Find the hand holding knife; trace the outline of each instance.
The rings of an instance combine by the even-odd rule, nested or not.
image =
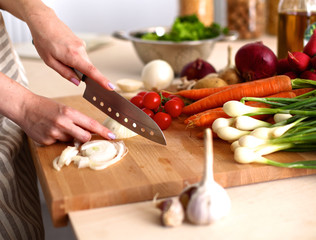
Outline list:
[[[166,141],[163,133],[155,121],[151,118],[144,112],[132,103],[123,97],[115,91],[110,91],[104,88],[96,82],[91,79],[77,70],[73,69],[81,80],[86,83],[86,88],[83,97],[93,105],[113,119],[129,129],[142,136],[150,140],[166,146]]]

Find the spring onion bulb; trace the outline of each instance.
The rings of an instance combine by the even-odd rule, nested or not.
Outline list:
[[[234,127],[229,127],[229,126],[227,127],[223,127],[218,129],[217,131],[217,135],[222,139],[228,141],[234,141],[238,139],[242,136],[246,135],[250,133],[250,131],[246,131],[240,130]]]
[[[246,135],[241,137],[237,142],[239,146],[244,147],[253,148],[263,144],[267,141],[261,138],[256,137],[250,134],[251,135]]]
[[[59,172],[64,165],[69,165],[72,161],[76,164],[78,168],[88,167],[94,170],[101,170],[106,168],[116,163],[122,159],[129,152],[123,141],[112,142],[105,140],[95,140],[84,143],[81,147],[79,152],[79,147],[72,147],[68,146],[62,153],[60,157],[55,158],[53,162],[53,167]]]
[[[121,124],[115,120],[109,117],[108,117],[104,120],[103,125],[106,127],[113,133],[115,134],[117,140],[118,139],[124,139],[133,137],[137,135],[139,135],[138,134],[132,131]]]
[[[236,116],[234,123],[236,128],[237,128],[240,130],[253,130],[259,127],[267,127],[271,126],[271,124],[267,122],[256,119],[252,117],[246,116],[238,116],[237,118]]]
[[[239,101],[228,101],[223,105],[223,109],[226,114],[232,117],[236,117],[251,113],[253,113],[260,109],[260,108],[248,106],[244,104]]]
[[[273,118],[276,123],[284,121],[289,119],[294,116],[290,115],[292,114],[288,114],[276,113],[278,114],[274,114]]]
[[[287,144],[271,145],[261,146],[258,150],[245,147],[239,147],[235,149],[234,154],[234,158],[237,162],[245,164],[246,163],[257,163],[269,165],[277,167],[292,168],[303,168],[316,169],[316,162],[315,160],[307,161],[300,161],[285,163],[278,162],[273,160],[271,160],[263,156],[264,155],[282,150],[289,149],[295,145],[296,144],[286,143]]]
[[[232,126],[234,121],[234,118],[218,118],[213,122],[212,127],[212,131],[216,133],[217,133],[217,130],[223,127],[225,127]]]
[[[232,151],[233,153],[237,147],[241,147],[240,146],[239,140],[235,140],[235,141],[231,143],[230,148]]]

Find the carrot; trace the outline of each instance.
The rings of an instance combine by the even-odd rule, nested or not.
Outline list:
[[[210,109],[191,116],[184,120],[184,123],[189,127],[206,127],[211,126],[214,121],[218,118],[220,117],[227,118],[231,118],[224,111],[222,107],[217,107],[219,108]],[[296,96],[293,92],[289,91],[285,92],[283,92],[276,94],[271,95],[265,97],[276,97],[289,98],[293,98]],[[250,101],[245,103],[246,105],[254,107],[269,107],[269,105],[264,103],[258,102]],[[263,120],[267,118],[269,116],[267,115],[259,115],[257,116],[253,116],[254,118]]]
[[[295,89],[291,91],[297,95],[295,96],[298,96],[304,94],[313,90],[315,89],[313,88],[303,88],[299,89]]]
[[[211,126],[214,121],[218,118],[229,118],[229,116],[224,112],[222,107],[217,108],[208,110],[207,110],[196,115],[193,115],[192,118],[185,119],[184,123],[186,123],[188,127],[198,127],[196,126],[202,127]]]
[[[197,100],[201,99],[210,95],[221,91],[232,87],[234,85],[226,85],[228,86],[209,88],[194,89],[186,90],[182,90],[175,93],[174,94],[174,95],[178,95],[185,98],[192,100]]]
[[[199,100],[188,105],[183,108],[182,113],[189,115],[204,111],[205,110],[222,106],[226,102],[232,100],[239,100],[243,97],[262,97],[274,94],[285,91],[291,91],[292,89],[291,80],[288,76],[282,75],[272,77],[253,81],[241,84],[236,84],[232,85],[232,87],[213,94]]]

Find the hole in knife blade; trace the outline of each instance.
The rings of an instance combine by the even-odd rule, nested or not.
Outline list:
[[[154,135],[154,132],[152,131],[151,130],[149,134],[152,136]]]
[[[126,122],[128,122],[128,118],[124,118],[124,122],[128,123]]]
[[[138,124],[134,123],[131,125],[135,128],[138,126],[136,125]]]
[[[96,96],[93,96],[92,100],[93,98],[93,101],[95,101],[97,100]]]
[[[145,132],[145,128],[141,128],[141,131],[144,132]]]
[[[100,106],[104,107],[102,106],[104,106],[104,102],[100,102]]]
[[[107,112],[112,112],[112,110],[110,106],[107,110],[109,111]]]
[[[120,115],[117,111],[115,115],[117,116],[115,117],[117,117],[121,116]]]

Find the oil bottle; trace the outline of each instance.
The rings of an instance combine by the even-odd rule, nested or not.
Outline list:
[[[278,27],[277,50],[277,55],[279,59],[287,57],[288,51],[294,52],[295,51],[302,51],[304,46],[304,35],[306,31],[312,24],[316,22],[316,0],[280,0],[278,8]]]

